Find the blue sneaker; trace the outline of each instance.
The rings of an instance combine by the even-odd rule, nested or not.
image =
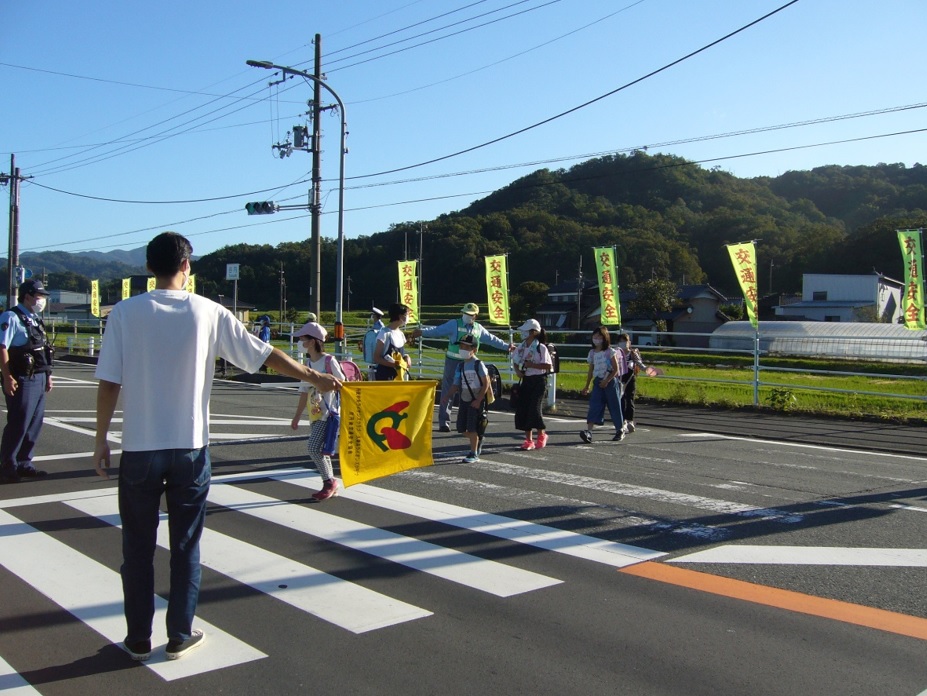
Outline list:
[[[463,458],[463,463],[474,463],[479,461],[479,455],[475,452],[471,452]]]

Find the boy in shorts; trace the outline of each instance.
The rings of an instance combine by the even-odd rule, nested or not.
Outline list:
[[[470,446],[469,454],[463,460],[464,464],[478,461],[482,443],[482,436],[485,431],[486,419],[485,397],[490,387],[489,375],[486,366],[475,357],[478,346],[474,337],[468,334],[459,341],[459,353],[461,357],[461,363],[455,374],[454,383],[449,391],[449,398],[453,397],[454,393],[460,391],[460,405],[457,415],[457,432],[467,436]]]

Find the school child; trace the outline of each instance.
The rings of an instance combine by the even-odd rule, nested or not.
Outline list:
[[[332,392],[321,394],[313,387],[307,383],[301,383],[299,389],[299,399],[296,413],[291,423],[291,428],[296,430],[307,405],[311,401],[311,415],[316,419],[312,422],[307,443],[308,455],[318,470],[323,480],[323,488],[311,496],[317,501],[321,502],[338,494],[341,485],[334,475],[331,457],[323,452],[329,418],[340,416],[338,395]],[[330,374],[343,382],[345,376],[337,360],[332,356],[324,352],[324,345],[327,335],[326,331],[319,323],[309,322],[293,335],[299,339],[302,347],[308,357],[310,367],[318,372]]]
[[[490,384],[488,370],[482,362],[475,357],[478,347],[476,338],[470,333],[459,340],[460,364],[455,374],[454,382],[449,391],[450,399],[456,392],[460,392],[460,405],[457,415],[457,432],[467,436],[471,448],[468,454],[463,460],[464,464],[478,461],[482,446],[482,441],[488,421],[485,400]]]
[[[582,396],[589,395],[589,403],[586,429],[580,431],[580,438],[587,443],[592,443],[592,431],[597,424],[601,426],[604,422],[604,412],[607,405],[615,430],[614,441],[622,441],[627,434],[621,409],[620,376],[628,370],[624,353],[610,346],[610,335],[606,327],[598,327],[591,335],[592,347],[587,357],[588,371],[586,383],[581,392]],[[590,383],[593,387],[590,393]]]
[[[542,405],[546,389],[546,375],[552,370],[552,362],[547,344],[546,332],[535,319],[529,319],[518,329],[521,333],[523,340],[513,353],[513,364],[516,375],[521,380],[520,397],[515,408],[515,429],[525,432],[525,439],[519,449],[523,450],[543,449],[546,445],[548,438],[542,410]],[[535,429],[537,430],[537,441],[533,440],[532,436]]]

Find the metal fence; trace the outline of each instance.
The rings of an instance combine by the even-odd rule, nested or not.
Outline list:
[[[917,394],[905,394],[900,390],[892,391],[891,385],[906,382],[927,383],[927,331],[907,334],[847,336],[846,331],[829,335],[819,329],[814,336],[765,336],[761,322],[759,334],[751,337],[682,332],[646,332],[655,345],[640,346],[646,362],[658,365],[668,360],[677,365],[686,365],[685,355],[700,356],[687,364],[706,365],[704,355],[717,357],[716,367],[731,367],[724,362],[731,356],[743,356],[753,360],[753,370],[745,369],[743,380],[706,377],[692,377],[664,374],[658,378],[663,380],[748,386],[753,389],[756,405],[760,387],[839,393],[927,401],[927,385]],[[57,345],[72,354],[94,357],[102,344],[103,323],[96,321],[51,322],[49,334],[57,336]],[[412,361],[411,378],[442,380],[446,340],[424,340],[408,347]],[[844,389],[784,382],[781,377],[790,374],[874,378],[890,386],[882,390]],[[562,374],[586,375],[590,331],[575,331],[570,336],[574,342],[557,344]],[[344,349],[339,358],[354,361],[366,375],[368,366],[358,345],[363,339],[367,327],[346,327]],[[784,357],[838,359],[848,368],[844,370],[786,367],[772,363],[770,359]],[[275,344],[297,360],[305,359],[298,342],[291,335],[300,327],[295,324],[278,324]],[[505,384],[517,381],[511,362],[504,353],[488,350],[479,357],[498,368]],[[865,366],[875,363],[887,365],[905,363],[925,366],[919,374],[904,374],[881,371],[866,371]],[[548,382],[548,407],[555,406],[557,395],[557,375],[551,375]],[[497,332],[512,341],[514,334],[509,328]],[[709,347],[690,347],[694,343]]]

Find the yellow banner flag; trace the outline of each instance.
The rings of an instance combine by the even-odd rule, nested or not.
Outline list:
[[[600,316],[600,322],[602,326],[621,326],[620,301],[614,247],[594,248],[601,309]]]
[[[190,275],[185,289],[188,293],[195,294],[196,288],[195,275]]]
[[[411,308],[408,323],[417,323],[419,320],[418,291],[416,269],[417,261],[399,261],[398,266],[401,303]]]
[[[898,230],[897,234],[904,261],[905,289],[902,298],[902,308],[906,329],[921,330],[927,328],[925,320],[925,288],[921,230]]]
[[[489,323],[508,326],[510,322],[509,313],[509,302],[507,264],[507,255],[485,256],[487,294],[488,300],[488,311]]]
[[[383,382],[344,382],[341,392],[341,420],[339,438],[339,453],[342,479],[346,486],[433,464],[432,443],[433,410],[437,382],[429,381]]]
[[[121,299],[124,300],[129,298],[131,294],[131,278],[123,278],[122,281]]]
[[[156,279],[153,277],[149,277],[147,280],[147,291],[150,291],[149,292],[154,290],[156,286]]]
[[[100,317],[99,280],[92,280],[91,286],[90,313],[96,317]]]
[[[756,258],[755,246],[753,242],[733,244],[727,246],[745,301],[748,317],[754,328],[758,328],[757,307],[758,296],[757,289]]]

